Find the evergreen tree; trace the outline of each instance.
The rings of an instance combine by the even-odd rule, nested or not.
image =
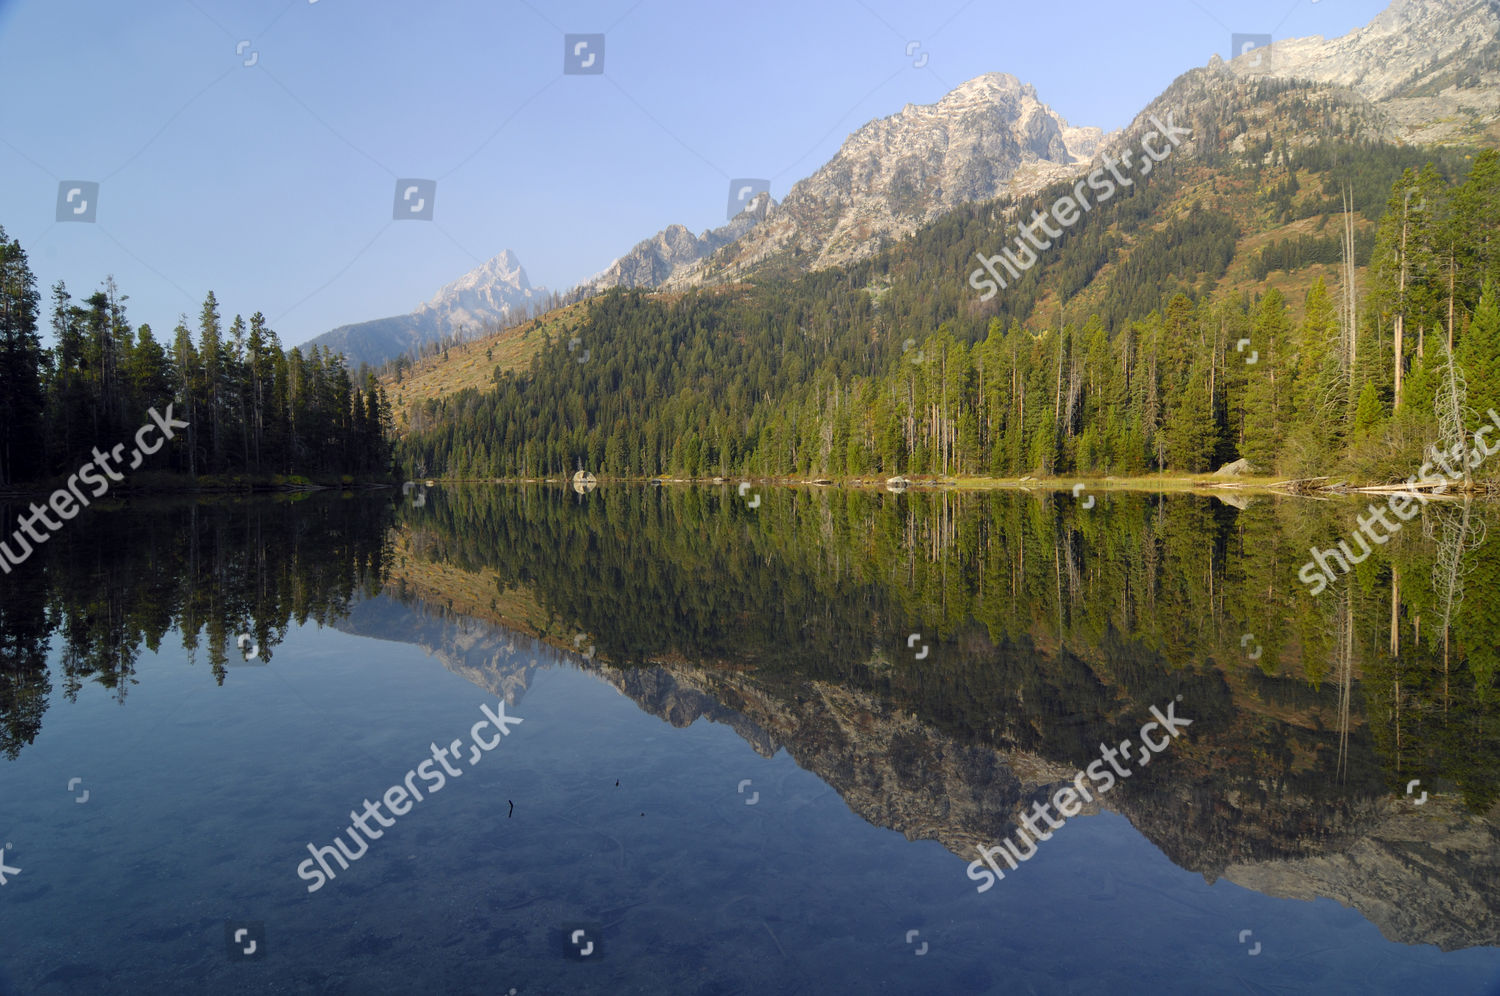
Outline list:
[[[39,294],[26,255],[18,241],[9,241],[0,227],[0,486],[31,479],[41,472],[44,461],[42,430],[45,399],[43,388],[44,356],[38,329]]]
[[[1500,412],[1500,290],[1495,283],[1488,283],[1484,286],[1481,298],[1470,325],[1459,345],[1456,357],[1468,386],[1468,406],[1483,417],[1492,409]]]
[[[1367,440],[1375,433],[1382,421],[1381,404],[1374,384],[1366,381],[1359,397],[1352,427],[1353,438],[1357,441]]]
[[[1257,469],[1264,471],[1275,467],[1287,432],[1290,413],[1290,387],[1285,366],[1289,325],[1282,294],[1273,288],[1262,299],[1257,309],[1252,331],[1252,346],[1258,353],[1256,368],[1251,374],[1245,391],[1244,404],[1245,435],[1242,453]]]

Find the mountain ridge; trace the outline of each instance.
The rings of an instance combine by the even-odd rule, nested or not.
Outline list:
[[[1034,86],[1008,73],[991,72],[967,81],[932,104],[907,104],[895,114],[869,121],[851,134],[827,163],[792,187],[785,199],[741,239],[702,261],[676,271],[661,286],[670,289],[743,278],[750,269],[780,259],[798,260],[799,269],[820,269],[864,259],[956,207],[1008,193],[1019,196],[1039,190],[1092,156],[1107,137],[1099,128],[1073,126],[1040,99]]]
[[[1368,24],[1333,40],[1318,36],[1275,41],[1262,61],[1254,51],[1234,58],[1224,66],[1236,74],[1308,80],[1348,87],[1382,109],[1400,140],[1425,144],[1446,144],[1500,136],[1500,10],[1500,0],[1395,0]]]

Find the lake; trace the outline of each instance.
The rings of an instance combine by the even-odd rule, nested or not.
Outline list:
[[[1113,492],[971,492],[604,484],[585,495],[557,486],[459,486],[253,498],[135,499],[73,519],[0,584],[0,993],[899,993],[1500,992],[1500,554],[1490,505],[1437,502],[1315,596],[1297,577],[1311,551],[1352,535],[1368,501]]]

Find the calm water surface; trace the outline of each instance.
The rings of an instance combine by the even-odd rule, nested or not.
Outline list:
[[[438,488],[429,491],[235,501],[138,501],[74,519],[0,588],[0,993],[695,993],[1500,992],[1500,555],[1485,506],[1434,508],[1317,598],[1296,580],[1309,548],[1348,536],[1364,504],[1102,493],[1090,509],[1066,493],[969,495],[760,488],[755,508],[733,488]],[[1017,840],[1022,817],[1171,703],[1193,725],[1090,802],[990,887],[968,873],[981,848]],[[399,814],[350,822],[403,784],[423,793]],[[310,844],[335,876],[312,887]],[[358,857],[344,866],[326,850],[340,836]],[[503,707],[509,732],[475,726]],[[459,740],[447,777],[434,753]]]

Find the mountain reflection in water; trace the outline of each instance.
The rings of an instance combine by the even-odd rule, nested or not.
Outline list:
[[[955,885],[967,889],[962,866],[1007,836],[1034,801],[1048,799],[1108,744],[1134,735],[1150,707],[1180,697],[1190,731],[1083,812],[1116,811],[1178,867],[1281,898],[1329,898],[1359,911],[1391,941],[1450,949],[1500,946],[1500,710],[1495,667],[1500,631],[1500,555],[1483,545],[1459,549],[1451,511],[1401,533],[1340,584],[1314,599],[1294,578],[1309,546],[1342,532],[1361,507],[1351,503],[1104,492],[1088,510],[1066,493],[936,493],[767,488],[754,509],[726,487],[602,487],[583,495],[558,487],[434,487],[419,508],[391,493],[213,502],[157,501],[79,518],[0,584],[0,747],[14,760],[37,738],[48,712],[93,682],[126,705],[140,651],[179,638],[222,684],[235,667],[270,665],[289,627],[311,620],[354,634],[420,646],[473,684],[517,705],[556,651],[676,728],[703,718],[727,726],[765,758],[783,749],[866,821],[953,852]],[[61,648],[57,678],[47,664],[50,640]],[[241,633],[255,641],[259,661],[245,661]],[[1487,521],[1494,511],[1476,502],[1468,517]]]

